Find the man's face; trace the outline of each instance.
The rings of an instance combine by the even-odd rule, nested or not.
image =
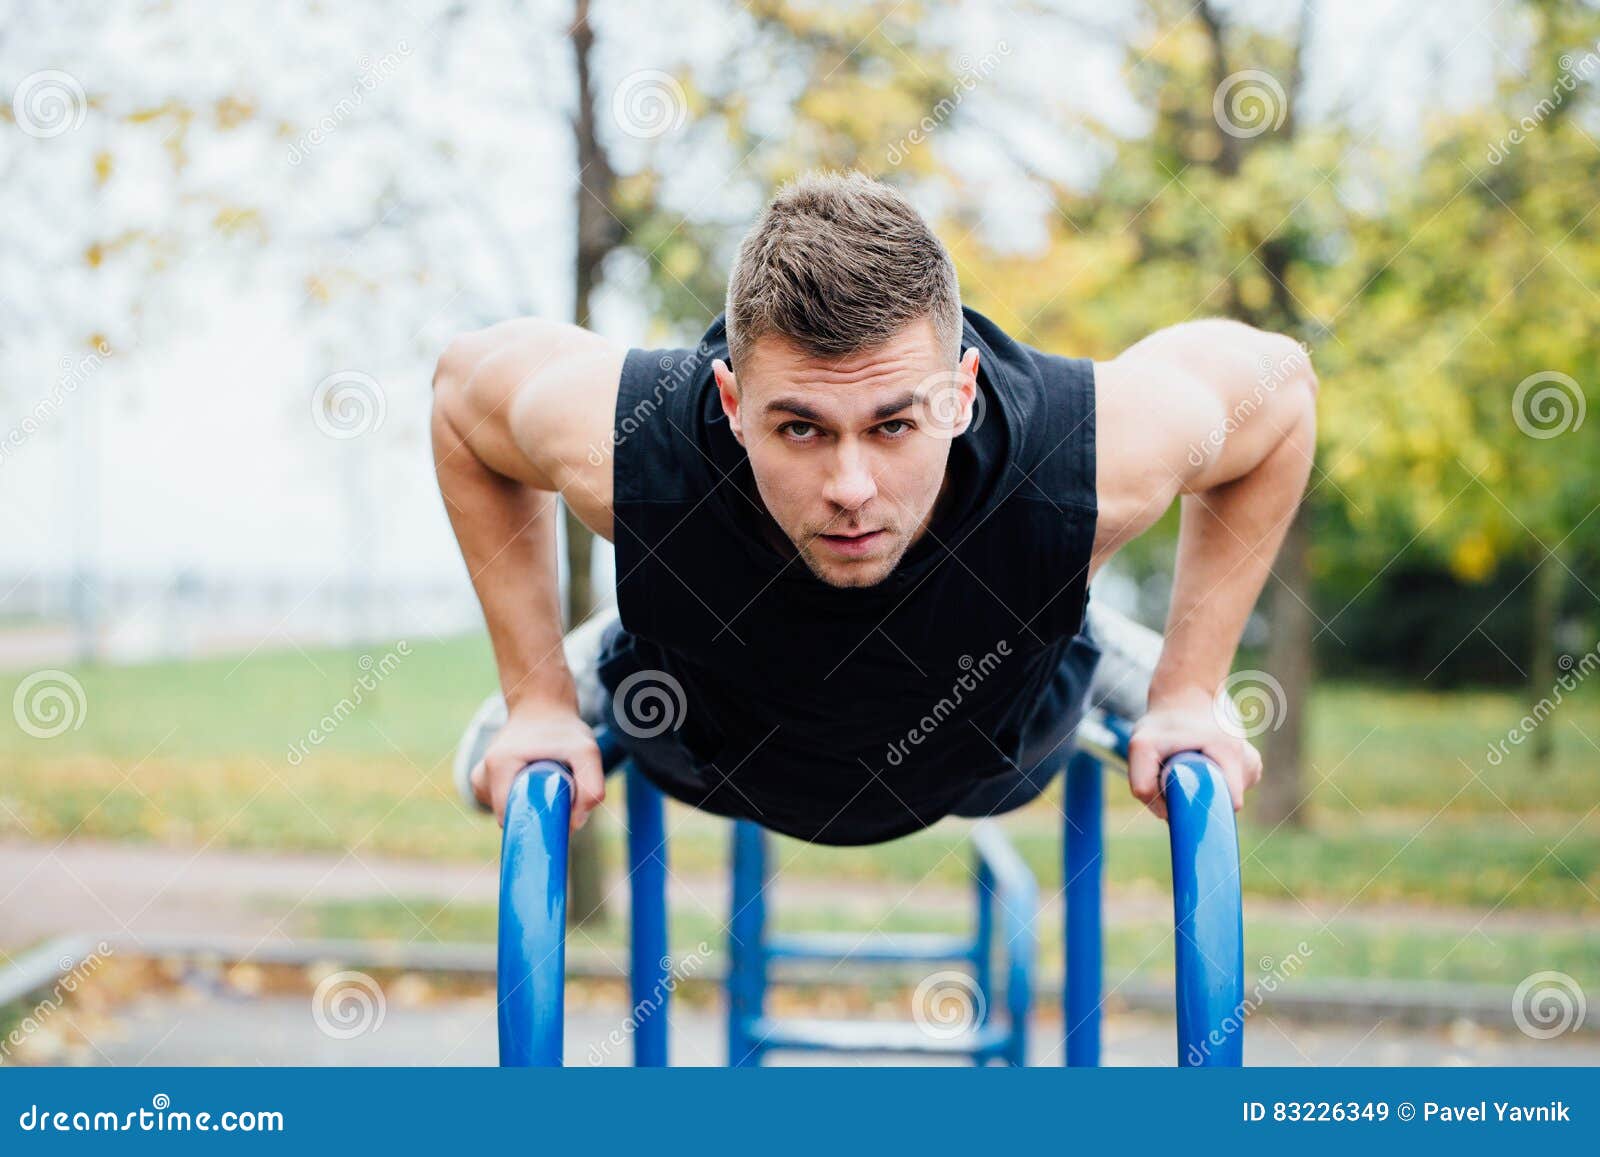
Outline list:
[[[880,348],[834,358],[812,356],[781,337],[763,336],[736,377],[720,359],[713,364],[722,403],[734,433],[747,452],[759,492],[768,511],[816,577],[835,587],[864,587],[882,582],[925,531],[945,481],[950,442],[970,425],[978,362],[977,350],[969,349],[957,367],[947,363],[928,319],[909,324]]]

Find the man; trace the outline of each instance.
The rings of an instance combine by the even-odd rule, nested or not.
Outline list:
[[[1262,771],[1259,754],[1217,710],[1219,688],[1308,478],[1314,445],[1316,377],[1293,340],[1220,319],[1189,322],[1156,332],[1107,363],[1054,355],[1018,343],[960,301],[954,266],[941,243],[902,195],[858,174],[811,174],[782,189],[741,244],[725,306],[696,349],[631,350],[573,325],[519,318],[455,340],[437,366],[433,431],[441,490],[486,617],[502,684],[504,717],[481,729],[483,757],[462,762],[463,789],[501,818],[511,781],[532,760],[558,759],[574,772],[574,824],[581,825],[606,792],[593,726],[612,725],[647,777],[676,799],[815,842],[856,845],[898,837],[944,817],[1005,812],[1039,795],[1062,762],[1100,652],[1086,621],[1090,581],[1106,562],[1182,497],[1180,537],[1168,630],[1129,749],[1131,792],[1163,816],[1157,770],[1169,754],[1197,748],[1221,765],[1236,811]],[[581,627],[562,645],[555,494],[616,549],[618,612]]]

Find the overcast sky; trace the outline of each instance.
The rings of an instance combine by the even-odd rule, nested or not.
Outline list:
[[[81,556],[116,574],[166,575],[184,567],[212,576],[279,577],[307,584],[351,572],[466,581],[434,487],[426,429],[430,360],[462,324],[515,312],[515,301],[564,317],[569,306],[571,152],[563,119],[570,84],[568,50],[558,37],[561,6],[534,5],[521,33],[500,4],[443,29],[431,5],[193,3],[23,6],[0,35],[0,81],[8,99],[39,72],[66,73],[95,103],[59,135],[30,136],[0,121],[0,204],[8,240],[0,254],[0,428],[39,427],[0,455],[0,575],[63,571]],[[1313,108],[1354,93],[1386,137],[1403,140],[1421,103],[1470,98],[1481,88],[1498,53],[1513,61],[1518,49],[1488,3],[1326,2],[1309,100]],[[1118,54],[1095,34],[1041,36],[1002,4],[975,5],[954,36],[978,56],[1004,40],[1007,66],[1047,97],[1137,124],[1117,79]],[[620,76],[716,51],[721,31],[712,4],[629,5],[624,23],[600,0],[602,103]],[[247,94],[259,110],[253,127],[224,133],[202,117],[184,138],[190,161],[177,205],[162,131],[120,129],[111,116],[176,98],[204,107],[229,94]],[[376,382],[383,420],[355,438],[331,437],[312,412],[317,383],[343,373],[360,393]],[[84,266],[84,248],[141,229],[175,236],[175,249],[160,272],[113,252],[96,271]],[[995,184],[986,207],[1001,234],[1024,246],[1039,238],[1038,211],[1014,186]],[[606,300],[601,326],[628,343],[656,344],[625,296]],[[236,206],[264,205],[265,247],[246,216],[233,236],[213,227]],[[307,278],[339,266],[356,274],[321,301]],[[118,355],[84,370],[85,336],[104,332]],[[1032,142],[1052,167],[1075,163],[1071,139]],[[933,142],[983,164],[981,137]],[[1116,30],[1117,4],[1084,5],[1096,25]],[[102,151],[114,159],[110,183],[96,188],[92,167]],[[416,142],[451,140],[448,164]],[[397,206],[395,216],[374,228],[374,204]],[[431,273],[426,285],[411,278],[421,252]],[[1270,17],[1296,4],[1245,5]],[[304,136],[318,122],[330,126],[319,143]],[[339,113],[339,102],[359,90],[358,106]],[[39,411],[53,387],[62,404]]]

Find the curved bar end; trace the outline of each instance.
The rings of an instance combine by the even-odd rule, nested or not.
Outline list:
[[[1243,928],[1237,829],[1231,798],[1221,768],[1200,752],[1182,752],[1170,758],[1162,770],[1172,858],[1176,931],[1176,967],[1179,1064],[1185,1066],[1240,1066],[1243,1060],[1244,984]]]
[[[501,1066],[560,1066],[564,1018],[565,943],[568,843],[572,798],[571,774],[563,764],[544,761],[533,764],[514,780],[507,801],[502,848],[497,969],[500,1055]]]

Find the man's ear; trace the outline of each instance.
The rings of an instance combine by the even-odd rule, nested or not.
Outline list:
[[[977,416],[974,408],[977,392],[977,376],[979,364],[979,350],[975,347],[970,347],[964,351],[958,366],[957,385],[961,398],[960,411],[964,416],[952,436],[959,436],[968,430]]]
[[[740,419],[738,387],[736,377],[728,365],[720,359],[713,359],[713,372],[723,410],[729,421],[730,429],[740,444],[745,445]]]

